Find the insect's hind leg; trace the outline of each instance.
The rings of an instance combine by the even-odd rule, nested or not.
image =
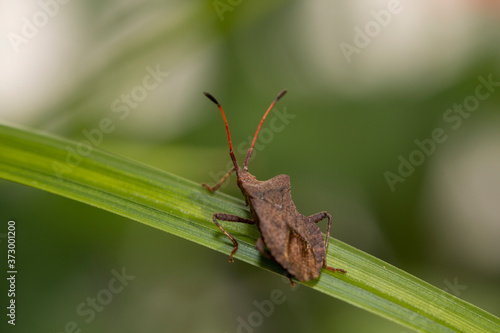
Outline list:
[[[336,268],[331,267],[326,265],[326,255],[328,247],[332,220],[332,216],[325,211],[322,212],[318,213],[312,215],[308,217],[309,221],[314,222],[312,223],[317,223],[326,218],[328,218],[328,222],[326,235],[325,242],[325,259],[323,263],[323,267],[333,272],[337,272],[346,273],[346,271],[342,269]]]
[[[234,246],[234,247],[229,257],[229,262],[234,262],[233,257],[236,252],[238,248],[238,242],[219,224],[217,220],[225,221],[230,222],[236,222],[250,224],[255,224],[255,221],[234,215],[222,213],[215,213],[213,216],[213,221],[222,232],[233,242]]]

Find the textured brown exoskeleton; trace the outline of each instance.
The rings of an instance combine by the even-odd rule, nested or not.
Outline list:
[[[238,248],[238,242],[221,226],[217,220],[252,224],[256,224],[262,236],[256,241],[256,247],[264,256],[277,262],[286,270],[288,276],[294,275],[299,281],[307,281],[318,277],[323,266],[330,271],[346,273],[341,269],[326,266],[326,255],[331,225],[331,216],[326,212],[321,212],[307,217],[298,212],[291,197],[291,189],[289,175],[278,175],[266,181],[260,181],[254,176],[248,172],[248,165],[258,133],[267,115],[278,100],[285,95],[286,90],[282,90],[271,104],[261,120],[249,149],[242,169],[238,166],[233,150],[227,119],[221,106],[213,96],[208,93],[204,92],[207,97],[218,106],[225,123],[229,144],[230,154],[234,167],[214,186],[202,185],[209,190],[214,193],[235,170],[237,175],[237,183],[241,190],[250,209],[252,219],[247,219],[233,215],[222,213],[214,213],[213,220],[218,227],[233,243],[234,247],[229,257],[229,261],[233,262],[233,256]],[[316,223],[328,217],[328,226],[325,240]]]

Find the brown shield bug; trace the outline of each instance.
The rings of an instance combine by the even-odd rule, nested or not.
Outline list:
[[[210,192],[215,192],[232,173],[236,172],[238,185],[244,195],[246,203],[249,207],[252,219],[248,219],[224,213],[215,213],[212,220],[217,226],[233,243],[234,247],[229,257],[229,261],[233,262],[233,257],[238,248],[238,242],[217,221],[237,222],[256,225],[261,235],[256,243],[256,247],[264,256],[277,262],[285,269],[288,277],[293,276],[302,282],[318,278],[322,267],[334,272],[346,273],[343,269],[333,268],[326,265],[326,255],[331,225],[331,215],[326,212],[317,213],[310,216],[305,216],[299,213],[291,197],[291,189],[289,175],[279,175],[265,181],[260,181],[254,176],[248,172],[248,166],[255,142],[262,125],[268,114],[278,100],[285,95],[286,90],[282,90],[269,107],[261,120],[247,154],[242,169],[238,164],[234,154],[227,119],[220,104],[210,93],[204,92],[205,96],[218,106],[224,121],[229,143],[229,153],[234,167],[213,187],[203,184]],[[328,219],[327,233],[325,239],[317,224],[315,224],[326,218]]]

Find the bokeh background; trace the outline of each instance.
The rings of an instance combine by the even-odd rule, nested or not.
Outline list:
[[[215,178],[226,169],[229,158],[224,124],[216,108],[201,93],[207,90],[219,99],[226,111],[236,146],[253,134],[264,111],[279,91],[288,88],[288,93],[271,116],[249,169],[261,180],[286,172],[291,177],[293,197],[299,210],[306,215],[325,210],[334,215],[334,237],[385,260],[498,316],[500,312],[500,3],[493,0],[382,1],[256,1],[233,0],[185,1],[31,1],[0,2],[0,121],[23,125],[75,140],[85,140],[84,133],[98,127],[102,118],[112,118],[117,126],[97,147],[145,163],[195,181],[215,183]],[[17,221],[18,303],[17,325],[8,331],[81,332],[290,332],[404,332],[410,330],[304,287],[292,289],[278,276],[240,262],[227,265],[227,256],[140,224],[79,203],[18,184],[0,181],[0,248],[6,248],[6,222],[10,219]],[[91,315],[76,312],[81,303],[104,293],[115,273],[124,271],[135,278]],[[246,330],[239,325],[257,310],[254,302],[266,301],[274,289],[282,290],[287,300],[257,327]],[[240,197],[234,178],[221,191]],[[441,142],[429,144],[435,130],[441,131]],[[156,71],[158,83],[153,88],[150,71]],[[427,142],[427,154],[416,142]],[[417,166],[400,166],[411,159]]]

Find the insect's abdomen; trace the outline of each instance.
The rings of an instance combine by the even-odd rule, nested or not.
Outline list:
[[[286,262],[282,263],[286,269],[298,279],[301,281],[306,281],[317,278],[319,275],[325,256],[322,237],[315,237],[318,233],[316,232],[312,233],[306,232],[303,237],[291,229],[289,229],[285,246],[285,252]],[[317,225],[307,225],[307,227],[317,228]]]

